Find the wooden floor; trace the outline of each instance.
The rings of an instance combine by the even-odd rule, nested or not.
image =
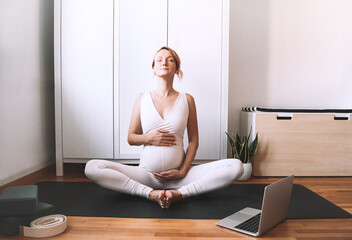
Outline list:
[[[78,217],[68,216],[68,227],[64,233],[48,239],[73,240],[82,240],[129,239],[136,239],[140,240],[149,239],[175,239],[179,240],[186,239],[208,240],[235,239],[255,239],[255,238],[216,226],[215,223],[217,219],[202,220],[184,219],[154,219],[120,218],[84,217]],[[339,240],[352,239],[352,219],[288,219],[283,222],[267,233],[263,235],[260,239],[300,240]],[[352,213],[352,177],[296,177],[294,183],[301,184],[315,192],[349,212]],[[5,187],[14,185],[33,184],[39,181],[90,181],[83,175],[83,165],[77,164],[65,164],[65,177],[56,177],[53,167],[33,174],[26,178],[21,179],[5,186],[0,187],[0,192]],[[280,178],[253,178],[246,182],[248,184],[260,183],[269,184]],[[18,236],[10,237],[6,237],[0,234],[0,239],[4,240],[9,239],[33,239]]]

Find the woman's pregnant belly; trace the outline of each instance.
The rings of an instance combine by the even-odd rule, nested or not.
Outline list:
[[[178,169],[181,165],[183,161],[185,153],[183,147],[175,145],[177,146],[164,147],[156,146],[144,146],[143,150],[141,154],[139,166],[144,168],[151,172],[159,172],[172,169]]]

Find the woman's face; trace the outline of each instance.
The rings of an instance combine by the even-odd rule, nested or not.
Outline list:
[[[155,63],[153,70],[154,70],[155,75],[159,77],[168,76],[174,76],[176,72],[176,63],[174,58],[171,53],[167,50],[163,49],[164,50],[161,50],[156,54],[154,59]]]

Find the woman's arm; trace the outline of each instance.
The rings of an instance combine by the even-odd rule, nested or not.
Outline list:
[[[137,97],[134,103],[128,134],[127,142],[131,145],[146,145],[167,146],[176,145],[176,139],[174,135],[169,133],[168,131],[159,129],[151,132],[147,134],[143,134],[141,123],[140,114],[140,103],[143,93],[140,93]]]
[[[143,93],[140,93],[135,100],[132,110],[132,113],[129,127],[128,136],[127,140],[130,145],[141,145],[146,144],[147,141],[146,138],[143,134],[140,117],[140,102],[143,95]]]
[[[182,165],[179,170],[183,178],[186,175],[190,167],[190,166],[194,159],[198,148],[199,142],[198,127],[197,118],[196,107],[194,99],[191,95],[187,94],[186,94],[188,102],[189,108],[189,117],[187,126],[188,140],[188,147],[186,153],[185,158]]]
[[[183,178],[187,173],[195,157],[198,146],[199,139],[198,138],[198,129],[196,109],[194,98],[190,94],[186,94],[188,102],[189,110],[189,116],[187,126],[187,130],[189,143],[183,163],[179,169],[173,169],[161,172],[162,173],[153,173],[156,178],[161,182],[170,181],[170,180]]]

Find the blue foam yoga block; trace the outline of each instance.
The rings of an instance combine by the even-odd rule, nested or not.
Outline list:
[[[0,217],[0,234],[3,234],[7,236],[11,236],[16,235],[19,233],[19,226],[29,226],[30,222],[40,217],[48,215],[54,214],[54,208],[52,205],[40,202],[38,202],[38,210],[35,214],[29,215],[16,216],[4,217]],[[0,239],[1,239],[1,235],[0,235]]]
[[[15,216],[35,214],[37,212],[38,196],[38,185],[28,185],[26,186],[18,186],[5,188],[0,196],[0,216]]]

